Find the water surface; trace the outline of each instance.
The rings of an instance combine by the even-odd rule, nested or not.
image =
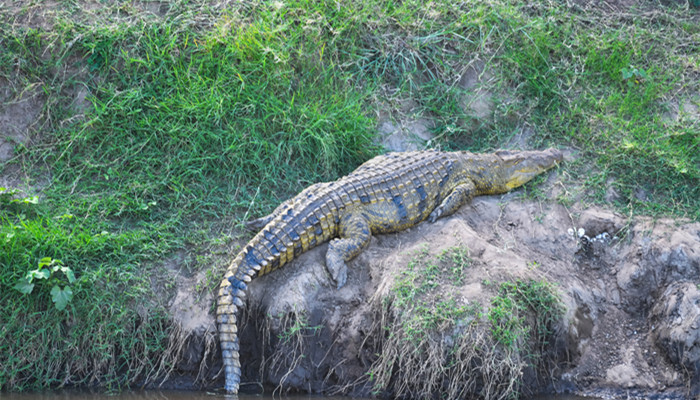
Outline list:
[[[65,390],[66,391],[11,393],[0,393],[0,399],[5,400],[219,400],[229,400],[233,398],[224,394],[202,391],[157,391],[153,390],[143,391],[126,391],[116,394],[109,394],[97,392]],[[239,395],[238,400],[277,400],[281,399],[288,400],[371,400],[369,399],[334,396],[297,395],[283,396],[278,395],[274,397],[270,394],[263,395]],[[568,395],[539,395],[531,400],[592,400],[594,399]]]

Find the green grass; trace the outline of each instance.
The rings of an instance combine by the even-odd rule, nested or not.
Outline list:
[[[700,125],[697,114],[679,112],[677,119],[666,116],[681,104],[700,104],[700,33],[696,10],[654,4],[654,13],[634,8],[621,15],[607,10],[571,8],[556,2],[523,3],[501,0],[478,2],[368,0],[341,4],[319,1],[261,2],[248,0],[222,10],[201,1],[178,1],[167,4],[109,1],[94,9],[79,1],[23,2],[0,9],[0,85],[9,104],[32,95],[41,104],[30,141],[17,146],[14,158],[0,167],[0,174],[27,176],[33,189],[19,197],[39,194],[38,204],[0,203],[0,320],[7,321],[2,336],[15,338],[0,349],[0,388],[18,389],[85,381],[132,383],[161,367],[143,366],[137,360],[166,346],[169,320],[148,276],[156,274],[163,259],[182,249],[199,256],[188,258],[188,270],[212,268],[200,255],[240,234],[230,226],[271,210],[276,204],[313,182],[335,179],[381,151],[376,144],[377,114],[388,113],[398,119],[423,117],[432,120],[433,147],[485,151],[506,145],[525,126],[532,129],[529,146],[572,147],[581,158],[563,167],[567,191],[590,202],[603,203],[609,185],[619,193],[612,206],[627,212],[700,218]],[[53,311],[47,287],[23,296],[13,286],[44,257],[59,259],[76,272],[75,295],[65,312]],[[468,64],[479,60],[486,70],[478,87],[492,95],[487,118],[464,106],[477,88],[464,88],[458,83]],[[103,366],[92,372],[79,366],[67,373],[55,360],[85,347],[84,337],[106,345],[78,361]],[[131,338],[140,335],[153,344],[138,355],[114,350],[132,347]],[[46,365],[46,370],[32,372],[28,362]],[[78,92],[89,93],[84,102],[74,101]],[[415,105],[408,110],[401,106],[408,100]]]
[[[86,230],[76,218],[50,218],[35,214],[32,203],[14,209],[16,216],[10,217],[5,208],[0,216],[0,284],[4,288],[0,296],[2,324],[0,334],[4,338],[0,343],[0,386],[16,390],[40,387],[64,385],[68,383],[93,384],[98,382],[108,387],[117,387],[137,379],[152,379],[168,367],[168,356],[163,354],[169,333],[169,319],[163,308],[151,303],[151,283],[148,277],[140,272],[140,267],[146,260],[161,257],[167,245],[160,241],[149,242],[143,238],[151,235],[136,229],[123,232],[103,232],[94,234]],[[65,310],[59,310],[53,305],[50,294],[51,285],[38,281],[31,294],[21,294],[14,289],[15,284],[44,257],[59,259],[76,274],[77,280],[72,284],[73,296]],[[61,285],[67,285],[68,281],[60,280]]]
[[[697,102],[699,90],[697,76],[699,60],[693,55],[695,44],[685,45],[685,38],[696,44],[700,33],[697,24],[689,24],[683,12],[667,9],[660,18],[643,17],[620,21],[613,15],[573,12],[554,7],[533,6],[530,13],[540,16],[514,34],[506,46],[503,57],[508,70],[517,72],[510,85],[518,85],[518,93],[533,102],[532,121],[538,128],[538,137],[545,142],[568,142],[582,150],[584,163],[590,163],[594,168],[583,168],[582,174],[572,169],[576,181],[582,181],[594,201],[601,202],[606,184],[612,185],[621,195],[615,202],[618,207],[650,213],[677,213],[698,220],[700,212],[700,119],[682,117],[675,121],[665,115],[671,101]],[[634,195],[640,190],[649,193],[648,199]],[[638,71],[630,77],[629,70]]]
[[[457,295],[450,290],[461,285],[471,261],[468,256],[468,249],[459,246],[444,250],[438,257],[432,257],[426,249],[417,254],[400,273],[392,288],[392,295],[386,299],[390,307],[400,313],[395,317],[400,323],[399,329],[406,340],[417,346],[426,341],[428,336],[433,335],[437,331],[441,332],[465,321],[476,317],[480,312],[478,304],[458,304]]]
[[[552,339],[563,314],[563,307],[555,287],[547,281],[521,280],[516,279],[499,283],[495,296],[486,287],[481,293],[465,299],[463,290],[468,277],[479,272],[473,269],[468,249],[460,244],[433,256],[428,249],[420,250],[396,276],[388,295],[382,299],[379,321],[382,338],[369,374],[376,393],[390,393],[395,397],[428,398],[437,394],[446,399],[467,398],[488,393],[490,397],[499,399],[518,398],[523,387],[522,376],[526,369],[548,375],[547,366],[553,355]]]
[[[548,281],[517,281],[511,282],[505,282],[500,285],[498,295],[492,298],[491,306],[486,315],[491,324],[491,333],[495,341],[509,348],[518,348],[527,352],[538,353],[528,348],[528,343],[532,338],[539,347],[537,351],[541,352],[545,351],[550,339],[554,333],[554,329],[562,315],[562,307],[555,289]],[[527,321],[528,316],[533,321]]]

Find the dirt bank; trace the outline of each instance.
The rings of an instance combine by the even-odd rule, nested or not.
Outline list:
[[[620,393],[686,397],[697,396],[700,383],[700,224],[642,218],[629,219],[598,207],[580,210],[553,203],[518,199],[518,193],[499,197],[480,197],[454,215],[432,224],[424,223],[403,233],[374,237],[368,249],[351,263],[347,286],[336,291],[324,267],[325,245],[307,253],[282,270],[255,280],[250,286],[247,316],[241,338],[244,390],[258,390],[260,384],[281,390],[359,394],[400,391],[400,377],[418,373],[404,369],[398,357],[385,387],[377,390],[378,364],[386,360],[391,326],[387,313],[381,311],[408,267],[422,257],[438,258],[450,249],[465,248],[469,263],[458,281],[439,281],[442,292],[435,295],[456,299],[455,307],[472,304],[481,307],[484,320],[502,282],[548,281],[553,283],[565,308],[546,347],[532,350],[548,361],[546,376],[525,359],[502,354],[524,378],[521,390],[569,392],[600,395]],[[198,332],[191,348],[190,365],[194,366],[201,358],[214,325],[210,314],[205,322],[189,329]],[[438,324],[438,333],[430,337],[448,348],[466,331],[457,329],[458,324]],[[210,385],[220,362],[210,354],[202,381]],[[475,394],[483,390],[484,376],[473,387]]]

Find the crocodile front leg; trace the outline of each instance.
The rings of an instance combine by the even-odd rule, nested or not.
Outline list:
[[[457,185],[443,201],[428,217],[428,221],[432,223],[441,217],[450,215],[457,211],[462,206],[469,202],[476,192],[476,187],[472,181],[468,181]]]
[[[345,262],[350,260],[356,256],[369,244],[371,236],[371,232],[369,223],[365,216],[358,213],[352,213],[341,218],[339,229],[339,238],[335,239],[330,242],[326,256],[326,268],[337,285],[338,290],[346,283],[347,277],[347,266]]]

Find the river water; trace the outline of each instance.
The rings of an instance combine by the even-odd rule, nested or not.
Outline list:
[[[232,400],[232,397],[221,394],[202,391],[127,391],[116,394],[108,394],[96,392],[80,391],[58,391],[54,392],[0,393],[0,399],[5,400],[219,400]],[[365,399],[345,397],[299,396],[286,396],[256,395],[240,395],[239,400],[321,400],[370,400]],[[534,397],[532,400],[593,400],[595,399],[566,395],[548,395]]]

